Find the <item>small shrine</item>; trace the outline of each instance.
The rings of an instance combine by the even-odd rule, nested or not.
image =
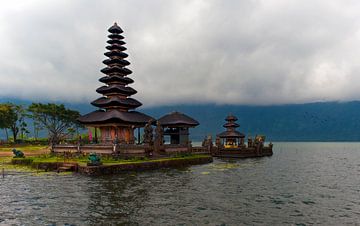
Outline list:
[[[155,121],[151,116],[133,110],[143,105],[139,101],[130,97],[138,92],[128,85],[135,82],[128,76],[133,72],[126,67],[131,63],[125,59],[129,56],[124,52],[126,49],[124,40],[123,31],[116,23],[108,29],[110,34],[107,42],[109,45],[105,47],[108,51],[104,54],[107,58],[102,62],[107,66],[100,71],[106,75],[98,80],[105,84],[95,91],[104,96],[93,101],[91,104],[99,109],[80,117],[78,121],[89,128],[93,128],[94,134],[93,138],[94,142],[107,143],[115,142],[129,144],[135,144],[134,130],[145,126],[150,121]],[[139,144],[140,138],[140,132],[136,138]]]
[[[170,144],[178,145],[179,144],[184,145],[188,145],[189,143],[189,128],[193,128],[199,125],[199,122],[192,118],[182,113],[176,111],[165,115],[158,119],[158,123],[162,126],[164,133],[163,131],[163,136],[168,136],[169,138]]]
[[[256,135],[254,141],[250,136],[248,138],[247,146],[244,141],[246,135],[242,133],[235,129],[241,126],[235,122],[239,119],[235,116],[230,114],[225,118],[226,122],[223,126],[227,129],[224,132],[217,134],[215,145],[216,146],[212,146],[211,138],[206,138],[203,142],[203,146],[211,150],[213,156],[219,157],[232,158],[240,158],[257,157],[270,156],[274,153],[272,152],[273,144],[270,142],[266,147],[265,142],[265,135]]]
[[[226,122],[223,126],[227,130],[217,135],[221,140],[222,138],[222,144],[223,144],[225,148],[233,148],[237,147],[244,146],[244,141],[245,135],[242,133],[235,130],[240,126],[240,125],[235,122],[239,119],[236,117],[231,114],[230,114],[225,118]]]

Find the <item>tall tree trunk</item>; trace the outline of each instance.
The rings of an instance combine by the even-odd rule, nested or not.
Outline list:
[[[34,138],[36,142],[37,140],[38,134],[38,130],[36,125],[37,124],[33,123],[33,128],[34,132],[33,130],[34,134]]]
[[[15,143],[17,143],[17,139],[18,129],[16,126],[11,128],[13,134],[14,142]]]

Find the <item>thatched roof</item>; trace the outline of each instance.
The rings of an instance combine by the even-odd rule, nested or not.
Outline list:
[[[97,124],[118,123],[124,123],[135,124],[144,125],[148,122],[151,121],[155,121],[155,119],[150,116],[147,115],[136,111],[132,111],[126,112],[114,109],[106,111],[102,110],[97,110],[82,116],[78,118],[78,121],[83,124]]]
[[[177,126],[190,127],[194,127],[199,125],[199,122],[192,118],[182,113],[178,112],[172,112],[172,113],[165,115],[158,119],[158,122],[163,126],[175,127]]]
[[[237,131],[225,131],[217,135],[218,136],[221,138],[244,138],[245,136],[245,135]]]

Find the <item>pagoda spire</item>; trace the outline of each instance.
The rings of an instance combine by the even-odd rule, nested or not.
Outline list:
[[[222,126],[226,128],[228,132],[232,132],[235,131],[236,128],[240,126],[240,125],[235,122],[238,120],[236,116],[235,116],[230,113],[225,119],[227,122]]]
[[[124,40],[124,36],[122,36],[123,30],[115,23],[108,29],[109,35],[108,34],[109,39],[107,42],[109,45],[105,47],[108,51],[103,54],[108,58],[102,62],[107,66],[100,71],[106,75],[98,80],[101,82],[106,84],[95,91],[104,96],[101,97],[91,103],[94,106],[108,110],[109,109],[115,109],[126,112],[130,109],[134,109],[142,105],[139,101],[130,97],[138,92],[129,86],[128,85],[134,82],[131,78],[127,77],[133,72],[126,67],[131,63],[124,58],[128,58],[128,54],[124,52],[126,49]]]

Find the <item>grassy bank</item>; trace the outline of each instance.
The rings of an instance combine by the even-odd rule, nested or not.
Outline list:
[[[87,156],[82,156],[66,158],[47,154],[39,156],[22,158],[0,158],[7,163],[3,164],[9,170],[24,171],[24,167],[27,167],[29,171],[36,169],[36,171],[56,171],[61,167],[70,163],[74,166],[73,170],[86,175],[98,175],[113,174],[130,171],[139,171],[173,167],[182,167],[197,164],[204,164],[212,162],[212,157],[208,155],[194,154],[183,154],[174,156],[164,157],[153,159],[155,158],[150,159],[145,157],[136,157],[128,159],[117,159],[110,157],[106,157],[101,159],[103,165],[92,167],[87,166],[88,160]]]
[[[175,156],[152,159],[145,157],[135,157],[127,159],[108,157],[102,157],[101,162],[105,165],[115,165],[120,164],[135,163],[154,162],[165,161],[179,159],[194,159],[204,157],[208,157],[208,155],[192,154],[183,154],[179,155],[175,155]],[[67,157],[67,158],[60,156],[48,154],[43,155],[36,156],[30,157],[26,157],[24,160],[20,159],[24,164],[35,165],[39,163],[48,163],[65,162],[69,162],[76,163],[84,167],[89,161],[87,156],[82,155],[74,157]],[[11,161],[12,158],[7,158],[8,161]]]
[[[20,144],[2,144],[4,145],[0,145],[0,152],[11,152],[14,148],[20,150],[24,152],[33,152],[46,149],[49,147],[46,145],[38,145]]]

